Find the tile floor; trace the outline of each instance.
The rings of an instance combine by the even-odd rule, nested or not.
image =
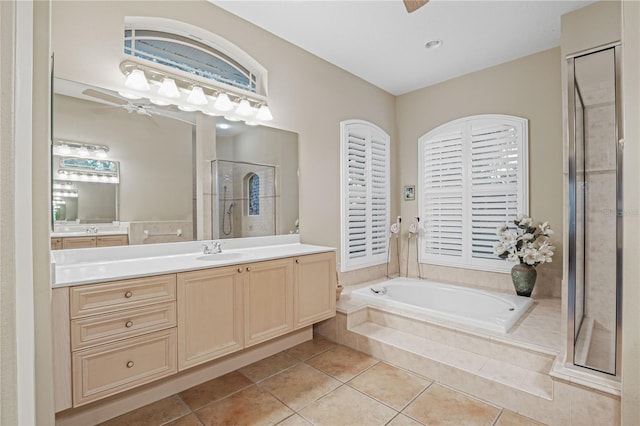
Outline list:
[[[166,425],[177,426],[228,425],[280,425],[284,426],[303,425],[388,425],[393,426],[416,425],[541,425],[534,421],[507,410],[488,404],[435,382],[317,336],[312,340],[210,381],[105,422],[102,426]]]

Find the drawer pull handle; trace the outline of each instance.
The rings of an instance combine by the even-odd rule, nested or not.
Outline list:
[[[125,324],[126,327],[129,328],[133,326],[133,322],[131,321],[127,321]]]
[[[237,272],[240,273],[242,272],[242,268],[237,268]]]
[[[295,262],[295,263],[299,264],[300,263],[300,259],[296,259]]]
[[[132,293],[131,291],[127,291],[124,295],[125,298],[130,298],[132,297]]]
[[[251,271],[251,267],[246,267],[246,271],[250,272]]]
[[[126,365],[128,369],[129,368],[132,368],[134,366],[134,362],[132,361],[128,361]]]

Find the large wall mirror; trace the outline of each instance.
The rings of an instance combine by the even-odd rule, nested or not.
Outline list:
[[[172,106],[157,106],[144,99],[130,100],[113,91],[66,80],[55,78],[53,102],[52,197],[52,230],[56,236],[65,236],[64,231],[76,231],[90,225],[110,229],[107,224],[127,230],[130,244],[141,244],[282,234],[296,232],[298,212],[298,163],[297,134],[263,126],[249,126],[241,122],[231,122],[221,117],[207,117],[198,112],[183,112]],[[261,211],[248,209],[249,192],[245,178],[254,172],[245,167],[251,163],[273,171],[268,177],[261,169],[255,172],[253,195],[258,197],[263,207]],[[220,172],[222,161],[235,165],[235,171]],[[233,232],[224,233],[221,225],[224,218],[226,229],[231,224],[235,227]],[[225,220],[222,209],[232,213]],[[69,168],[69,164],[81,164],[76,168]],[[269,221],[274,226],[259,226]],[[255,186],[262,175],[261,186]],[[106,170],[107,165],[115,170]]]

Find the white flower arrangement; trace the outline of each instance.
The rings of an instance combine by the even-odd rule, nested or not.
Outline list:
[[[523,215],[518,215],[513,222],[517,228],[514,230],[509,228],[508,223],[498,226],[496,233],[500,240],[494,246],[494,254],[501,258],[514,262],[536,266],[542,263],[552,262],[552,258],[555,248],[550,242],[549,238],[553,233],[547,221],[536,226],[531,218]]]

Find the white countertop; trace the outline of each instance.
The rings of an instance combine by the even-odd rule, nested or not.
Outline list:
[[[245,238],[223,241],[223,250],[218,259],[215,254],[203,255],[203,245],[206,241],[147,245],[52,251],[52,287],[62,287],[186,271],[249,263],[281,258],[334,251],[334,248],[299,243],[299,236],[280,236],[274,237]]]
[[[51,232],[51,238],[70,237],[87,237],[98,236],[121,235],[128,235],[128,231],[124,230],[120,230],[116,231],[104,231],[92,232],[90,233],[85,231],[69,232]]]

